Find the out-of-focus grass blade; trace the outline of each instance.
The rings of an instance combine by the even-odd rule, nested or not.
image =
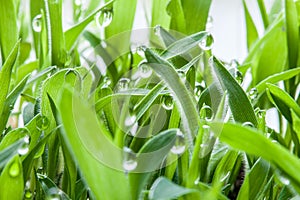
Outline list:
[[[175,184],[166,178],[162,177],[157,178],[151,187],[149,192],[149,196],[148,196],[150,200],[159,200],[176,199],[183,196],[191,193],[195,193],[198,194],[198,198],[200,198],[200,193],[198,190],[194,189],[185,188],[181,186]]]
[[[44,0],[30,0],[30,20],[31,24],[33,20],[37,15],[41,14],[41,9],[44,8]],[[39,57],[39,45],[40,41],[39,34],[41,33],[33,31],[33,26],[32,28],[33,39],[36,55],[36,57]]]
[[[12,69],[17,59],[18,52],[19,48],[19,45],[20,41],[18,41],[10,53],[1,69],[0,74],[0,86],[1,90],[0,95],[0,114],[2,114],[4,108],[5,102],[6,97],[9,91],[10,84],[11,80]],[[2,131],[1,129],[0,131]]]
[[[180,115],[181,113],[182,121],[183,125],[186,132],[189,143],[189,148],[192,148],[193,144],[193,138],[197,131],[199,118],[193,98],[178,75],[173,67],[167,62],[162,58],[154,53],[149,49],[145,49],[145,55],[150,67],[159,75],[160,75],[162,80],[166,83],[168,88],[170,89],[174,99],[179,109]]]
[[[300,72],[300,68],[296,68],[294,69],[286,70],[286,71],[269,76],[265,79],[258,83],[255,87],[256,88],[258,93],[260,93],[264,91],[267,87],[267,83],[276,83],[280,81],[289,79],[299,74]]]
[[[258,38],[258,35],[256,27],[250,14],[245,0],[243,0],[243,5],[245,16],[246,25],[247,39],[247,43],[248,51],[251,48],[254,43]]]
[[[91,190],[97,199],[120,199],[120,194],[122,194],[122,198],[127,199],[131,199],[129,185],[127,180],[123,171],[119,171],[122,167],[122,158],[121,160],[122,150],[117,148],[103,133],[102,129],[103,127],[99,125],[97,117],[90,108],[90,106],[84,101],[67,89],[63,89],[60,101],[58,103],[61,119],[64,126],[63,133],[64,140],[68,146],[70,151],[74,157],[83,176]]]
[[[260,156],[271,163],[275,167],[281,170],[290,181],[293,186],[298,187],[300,183],[300,174],[298,173],[300,170],[300,160],[285,148],[278,144],[274,143],[263,135],[263,133],[247,127],[243,127],[242,125],[229,123],[213,122],[211,124],[211,128],[216,134],[220,134],[220,141],[224,142],[237,149],[242,150],[251,155]],[[299,188],[297,191],[300,192]],[[276,155],[276,157],[273,156]]]
[[[286,21],[285,19],[286,25],[287,39],[288,51],[289,67],[292,68],[297,66],[299,39],[299,27],[298,16],[296,6],[294,0],[285,0],[285,15]]]
[[[282,9],[283,11],[284,5],[284,4],[282,0],[274,0],[273,5],[272,3],[271,9],[268,16],[269,22],[270,24],[274,22],[278,16],[278,14],[279,14]]]
[[[0,199],[23,199],[24,187],[24,183],[22,166],[21,161],[18,155],[16,155],[10,160],[2,172],[0,178]]]
[[[142,190],[143,190],[150,178],[153,171],[157,170],[159,166],[161,166],[162,162],[171,149],[175,142],[176,135],[177,129],[169,129],[162,132],[152,138],[144,144],[144,145],[140,150],[137,155],[137,162],[138,164],[135,170],[131,173],[130,173],[129,177],[131,188],[132,195],[133,199],[138,199]]]
[[[168,14],[171,16],[170,27],[171,30],[174,30],[182,33],[186,33],[186,25],[185,18],[182,6],[181,0],[170,0],[166,9],[167,9]]]
[[[25,145],[25,143],[24,138],[22,138],[15,142],[11,145],[4,149],[5,150],[0,151],[0,169],[2,169],[6,164],[13,156],[17,154],[18,149]]]
[[[18,97],[23,90],[27,83],[27,81],[29,77],[29,75],[27,75],[8,95],[4,103],[4,107],[0,116],[1,116],[0,126],[0,130],[4,130],[5,127],[11,111],[11,105],[12,107],[15,103]]]
[[[264,26],[265,30],[268,26],[269,24],[269,21],[265,5],[264,0],[258,0],[258,4],[260,12]]]
[[[252,106],[245,92],[244,91],[238,83],[225,68],[221,62],[214,57],[213,56],[210,60],[210,64],[212,68],[216,75],[216,78],[215,76],[216,81],[220,82],[223,89],[223,90],[227,90],[229,105],[233,116],[235,120],[242,123],[246,122],[250,122],[255,126],[257,126],[257,120]]]
[[[238,194],[237,200],[252,199],[257,199],[259,195],[262,191],[263,186],[265,185],[268,179],[268,173],[270,169],[270,164],[265,161],[259,158],[246,176],[244,180],[243,184]]]
[[[107,27],[105,29],[105,34],[106,38],[108,38],[126,31],[131,31],[133,24],[135,15],[136,7],[137,0],[118,0],[113,2],[113,16],[111,24]],[[128,52],[128,47],[130,46],[130,40],[131,34],[126,34],[122,36],[121,40],[115,40],[111,41],[113,42],[112,46],[122,50],[120,52],[125,52],[123,50],[127,50],[126,52]]]
[[[50,199],[54,196],[62,200],[70,200],[70,199],[64,192],[60,190],[54,182],[46,176],[44,175],[38,174],[38,180],[41,185],[41,187],[43,190],[45,194],[46,199]]]
[[[152,7],[152,12],[151,27],[153,27],[157,25],[159,25],[163,27],[168,28],[169,26],[170,21],[170,17],[167,13],[166,10],[162,10],[161,8],[166,8],[168,3],[169,3],[169,0],[153,0]]]
[[[161,54],[161,57],[165,59],[169,59],[176,56],[184,53],[190,50],[195,47],[199,44],[201,40],[205,39],[208,35],[208,33],[204,31],[205,32],[199,32],[192,35],[188,36],[173,43]]]
[[[16,1],[12,0],[0,0],[0,20],[1,18],[0,25],[0,36],[1,34],[0,41],[2,60],[3,64],[8,58],[15,47],[14,47],[17,42],[18,38],[18,31],[16,3]],[[2,82],[1,78],[0,81]]]
[[[299,117],[300,115],[300,107],[294,99],[286,92],[277,86],[276,86],[272,84],[267,84],[268,89],[271,94],[275,104],[282,113],[287,119],[289,121],[292,123],[291,114],[289,110],[289,108],[293,110]]]
[[[96,10],[87,17],[82,21],[72,27],[65,32],[65,46],[67,51],[71,50],[72,47],[75,43],[80,34],[81,34],[87,25],[92,21],[93,21],[96,14],[107,7],[112,5],[113,1],[113,0],[107,3],[100,8]]]
[[[184,11],[184,15],[186,24],[186,34],[192,34],[201,31],[205,30],[207,20],[212,0],[191,0],[187,1],[185,0],[181,0],[182,6]]]

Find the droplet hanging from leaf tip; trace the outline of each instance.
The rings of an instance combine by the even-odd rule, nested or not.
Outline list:
[[[176,133],[176,136],[175,143],[171,149],[171,152],[174,154],[180,155],[181,154],[185,151],[185,147],[186,147],[184,134],[182,133],[180,129],[178,129]]]
[[[161,98],[162,107],[166,110],[172,110],[174,105],[173,98],[171,95],[165,94],[167,95],[163,95]]]
[[[105,9],[99,12],[95,15],[95,19],[96,23],[99,28],[103,28],[109,26],[112,21],[113,16],[113,12],[111,10]]]
[[[18,162],[13,162],[10,167],[9,170],[9,175],[14,178],[15,177],[17,177],[20,173],[20,167]]]

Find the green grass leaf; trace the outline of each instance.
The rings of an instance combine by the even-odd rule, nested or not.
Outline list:
[[[0,199],[23,199],[24,185],[23,173],[21,161],[18,155],[16,155],[10,160],[2,172],[0,178],[0,191],[1,191],[0,195]]]
[[[64,89],[60,100],[58,104],[61,119],[64,126],[63,131],[63,138],[77,163],[79,168],[91,191],[97,199],[119,199],[121,194],[123,199],[131,199],[128,181],[125,176],[124,172],[118,170],[122,169],[122,161],[121,157],[122,153],[122,149],[117,148],[111,140],[110,142],[103,133],[102,129],[103,127],[99,125],[98,120],[88,104],[79,97],[75,95],[68,89]]]
[[[243,0],[243,5],[245,16],[246,25],[247,39],[247,43],[248,51],[251,48],[254,43],[258,38],[258,35],[256,27],[250,14],[245,0]]]
[[[69,29],[64,33],[65,35],[65,46],[67,51],[70,51],[76,42],[76,41],[80,35],[89,23],[93,21],[96,14],[107,7],[111,6],[113,2],[113,1],[114,0],[110,1],[92,13],[83,20]]]
[[[2,62],[4,63],[8,58],[15,47],[14,47],[17,42],[18,38],[18,33],[17,14],[17,10],[16,1],[12,0],[1,0],[0,2],[1,6],[0,11],[0,20],[1,18],[0,25],[0,42],[1,50]]]
[[[200,195],[199,194],[200,192],[195,189],[183,188],[185,187],[180,186],[175,184],[169,180],[163,177],[159,177],[152,185],[149,192],[149,199],[152,200],[159,200],[176,199],[185,195],[192,193],[197,193],[199,198]]]
[[[226,90],[228,95],[228,99],[230,108],[235,121],[242,123],[246,122],[250,122],[255,126],[257,126],[257,120],[252,106],[246,94],[239,84],[238,83],[225,68],[221,62],[214,57],[210,59],[210,64],[212,68],[212,69],[216,75],[215,80],[221,83],[221,85],[224,91]]]
[[[300,160],[286,149],[282,146],[273,142],[267,138],[262,133],[251,128],[241,126],[237,124],[225,123],[214,122],[211,124],[211,128],[216,134],[220,134],[220,140],[228,144],[234,148],[244,151],[251,155],[260,156],[271,163],[271,165],[281,170],[290,181],[297,191],[300,192],[298,187],[300,183],[300,176],[298,172],[300,171]],[[276,157],[273,156],[276,155]]]
[[[186,25],[185,18],[182,6],[181,0],[170,0],[168,4],[166,9],[171,18],[170,23],[170,29],[173,30],[183,33],[186,33]]]

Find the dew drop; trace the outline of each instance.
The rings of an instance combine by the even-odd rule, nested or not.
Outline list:
[[[24,193],[24,198],[27,199],[31,199],[32,197],[32,192],[28,189],[26,189]]]
[[[41,32],[42,28],[42,16],[43,15],[39,14],[35,16],[32,21],[32,27],[35,32]]]
[[[78,7],[82,6],[83,2],[82,4],[82,0],[75,0],[75,5]]]
[[[206,120],[207,121],[212,121],[212,120],[214,116],[214,114],[211,107],[207,105],[204,105],[200,110],[200,116],[201,118]]]
[[[99,12],[95,15],[95,20],[97,25],[99,28],[103,28],[109,26],[112,20],[113,14],[111,10],[103,10]]]
[[[238,70],[236,68],[235,73],[235,78],[236,80],[240,85],[243,81],[243,77],[242,73]]]
[[[197,177],[197,178],[194,182],[195,185],[198,185],[200,181],[200,177]]]
[[[250,99],[251,100],[255,100],[258,96],[258,92],[256,88],[252,88],[249,92],[248,95]]]
[[[161,26],[160,25],[156,25],[154,28],[154,34],[158,36],[160,35]]]
[[[46,130],[49,126],[50,124],[48,118],[44,116],[38,116],[36,120],[36,126],[38,130],[42,131]]]
[[[260,119],[264,119],[266,115],[266,110],[259,110],[257,113],[257,117]]]
[[[161,102],[162,106],[165,110],[169,110],[173,109],[174,105],[173,98],[171,95],[165,94],[167,95],[163,95],[161,98]]]
[[[185,150],[185,138],[182,132],[178,129],[176,133],[176,138],[174,146],[171,148],[171,152],[174,154],[178,155],[182,154]]]
[[[152,69],[144,62],[143,62],[141,63],[140,63],[138,67],[140,72],[140,76],[143,78],[148,78],[150,77],[152,73]]]
[[[22,146],[18,149],[18,154],[23,155],[27,154],[29,150],[29,146],[30,138],[28,135],[24,137],[24,142]]]
[[[9,107],[10,110],[13,110],[14,109],[14,105],[10,104]]]
[[[125,171],[130,171],[134,170],[137,166],[137,160],[136,155],[130,148],[126,147],[124,147],[123,150],[123,167]]]
[[[238,66],[240,66],[239,62],[235,59],[234,59],[230,61],[230,66],[234,68],[238,68]]]
[[[145,57],[145,53],[143,52],[145,52],[147,47],[143,45],[139,46],[136,48],[136,50],[137,54],[141,56],[141,57]]]
[[[206,31],[211,31],[213,27],[213,17],[212,16],[208,16],[206,24]]]
[[[200,97],[202,92],[204,89],[204,88],[200,83],[196,83],[194,93],[195,91],[195,95],[198,97]]]
[[[247,127],[255,128],[254,127],[254,125],[250,122],[244,122],[242,125],[242,126]]]
[[[128,90],[130,81],[130,79],[126,78],[121,78],[118,83],[117,86],[117,90],[119,91],[123,91]]]
[[[213,36],[210,34],[209,34],[201,40],[199,44],[199,47],[204,50],[210,50],[212,48],[214,41]]]
[[[178,75],[181,79],[181,80],[185,82],[186,78],[186,75],[184,71],[180,70],[176,73],[178,73]]]
[[[104,77],[103,82],[103,87],[109,87],[107,86],[111,85],[111,79],[108,77]]]
[[[20,167],[18,162],[13,162],[15,163],[12,163],[9,169],[9,175],[12,177],[17,177],[20,173]]]
[[[280,181],[285,185],[290,185],[290,180],[283,176],[279,176]]]

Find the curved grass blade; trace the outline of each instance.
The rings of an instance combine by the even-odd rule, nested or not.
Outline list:
[[[189,144],[189,148],[193,148],[193,136],[197,133],[198,127],[199,117],[196,108],[195,102],[193,98],[178,75],[173,67],[169,63],[159,56],[154,53],[149,49],[145,49],[145,55],[150,67],[156,72],[167,85],[173,95],[173,96],[181,114],[182,120],[183,125],[186,132]]]
[[[82,21],[75,25],[69,29],[64,33],[65,39],[65,46],[67,51],[71,50],[72,47],[81,33],[82,33],[85,28],[90,22],[94,20],[95,15],[100,11],[104,9],[109,6],[111,6],[114,1],[115,0],[111,0],[113,1],[110,1],[92,13]]]
[[[161,55],[162,58],[165,59],[169,59],[176,56],[184,53],[188,51],[197,46],[198,46],[199,42],[207,37],[209,33],[204,31],[203,32],[199,32],[192,35],[186,37],[182,39],[178,40],[170,45]]]
[[[216,134],[220,134],[220,140],[228,144],[234,148],[245,151],[246,153],[257,156],[260,156],[271,163],[275,167],[281,170],[290,181],[297,191],[300,192],[300,187],[299,189],[300,181],[300,174],[298,173],[300,170],[300,160],[286,149],[282,146],[278,144],[273,142],[264,136],[263,133],[247,127],[243,127],[242,125],[229,123],[213,122],[211,124],[211,128]],[[276,157],[273,156],[276,155]]]
[[[299,74],[300,72],[300,68],[296,68],[294,69],[286,70],[286,71],[269,76],[265,79],[258,83],[255,87],[257,90],[257,91],[259,94],[263,92],[267,87],[267,83],[276,83],[280,81],[289,79]]]
[[[180,0],[170,0],[168,4],[166,9],[171,18],[170,23],[170,29],[173,30],[183,33],[186,33],[186,25],[185,18],[182,6],[182,1]]]
[[[258,0],[258,4],[261,16],[264,26],[265,30],[268,26],[269,24],[269,21],[265,5],[264,0]]]
[[[210,59],[210,64],[212,68],[216,75],[216,80],[221,83],[223,90],[227,90],[228,98],[229,105],[233,116],[235,120],[236,121],[242,123],[246,122],[250,122],[255,126],[257,126],[257,120],[252,106],[247,96],[244,91],[238,83],[225,68],[221,62],[214,57],[213,57],[211,58]]]

